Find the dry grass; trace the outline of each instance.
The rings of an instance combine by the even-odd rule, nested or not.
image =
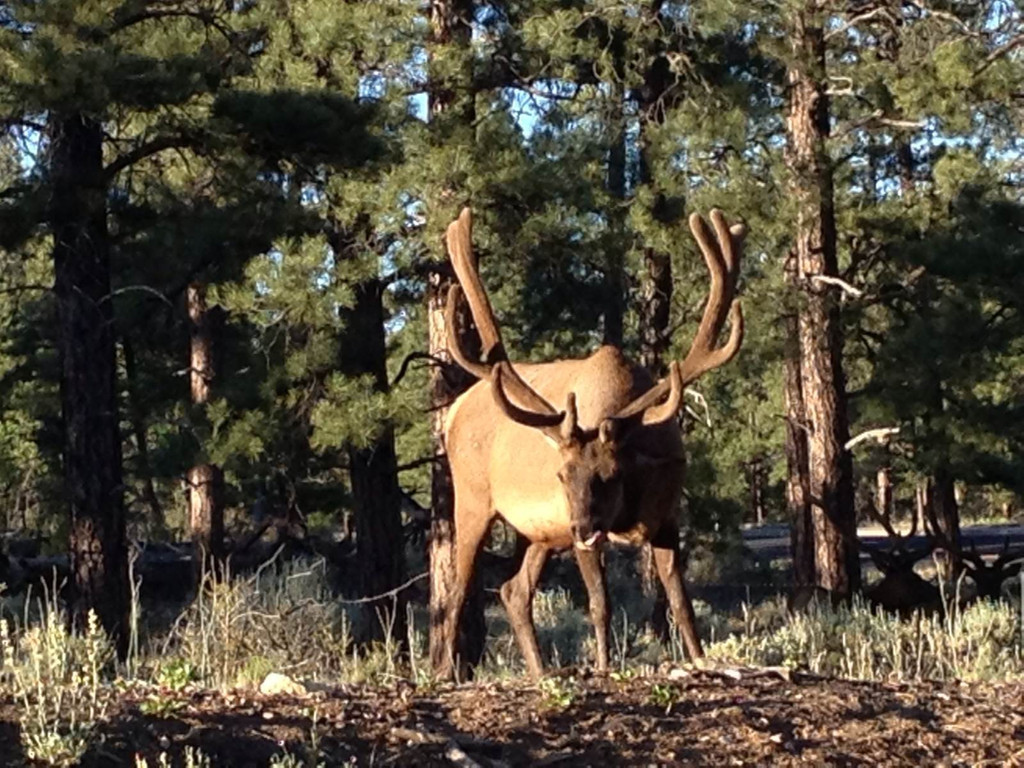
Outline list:
[[[181,700],[199,689],[253,688],[271,670],[308,682],[390,684],[402,677],[430,687],[425,617],[410,610],[404,653],[396,637],[369,649],[357,649],[351,641],[351,618],[332,588],[322,562],[273,563],[252,576],[221,581],[206,580],[193,602],[168,626],[142,626],[133,646],[137,653],[127,664],[115,669],[107,642],[93,617],[82,635],[70,634],[57,600],[26,601],[17,620],[0,601],[2,659],[0,691],[18,696],[23,749],[30,758],[49,765],[72,765],[90,744],[107,714],[105,703],[128,678],[149,692],[140,703],[145,715],[162,718],[176,717]],[[814,607],[806,614],[787,615],[781,600],[772,600],[730,615],[696,605],[710,657],[761,666],[787,665],[822,675],[890,682],[935,680],[1014,681],[1024,679],[1024,635],[1018,606],[1007,603],[978,603],[947,617],[918,616],[906,622],[856,603],[852,608]],[[640,595],[633,572],[611,570],[611,590],[620,593],[611,639],[613,678],[624,680],[651,672],[660,662],[684,659],[678,641],[665,646],[652,634],[645,620],[651,601]],[[534,609],[542,649],[550,667],[586,666],[593,660],[593,639],[586,608],[565,588],[557,587],[537,593]],[[520,677],[523,663],[499,608],[492,609],[487,657],[477,676],[484,681]],[[578,682],[570,675],[540,688],[545,707],[555,710],[570,708],[578,697]],[[298,756],[282,752],[275,765],[317,765],[315,748]],[[189,758],[194,766],[209,765],[198,751]],[[654,691],[652,701],[663,708],[664,691]]]

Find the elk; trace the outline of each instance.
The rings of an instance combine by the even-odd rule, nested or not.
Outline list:
[[[941,592],[937,586],[926,580],[915,571],[916,563],[934,553],[938,544],[925,528],[926,540],[918,546],[914,545],[920,514],[913,515],[910,530],[905,534],[900,534],[891,521],[891,509],[883,512],[870,505],[867,512],[883,528],[889,539],[889,548],[885,550],[871,546],[858,540],[861,550],[867,553],[883,576],[877,584],[865,590],[865,596],[871,604],[906,618],[918,610],[929,613],[940,612],[944,609]]]
[[[596,635],[596,669],[607,671],[609,615],[600,546],[604,540],[635,545],[651,542],[657,571],[689,656],[703,655],[691,605],[682,578],[677,511],[683,487],[684,453],[677,416],[686,386],[735,357],[743,338],[743,313],[735,294],[745,227],[728,225],[721,211],[711,211],[711,227],[696,213],[689,224],[710,273],[710,291],[699,327],[685,360],[671,362],[667,376],[655,383],[644,369],[629,362],[619,348],[605,345],[584,359],[513,365],[505,352],[498,325],[472,252],[471,213],[467,207],[447,229],[447,248],[459,282],[449,291],[446,320],[450,354],[459,365],[481,380],[455,400],[445,422],[444,439],[454,485],[455,585],[441,627],[449,647],[439,675],[454,675],[454,638],[475,561],[494,520],[500,516],[525,540],[517,573],[500,588],[500,595],[530,675],[538,678],[544,672],[532,618],[532,599],[543,567],[551,551],[573,548],[589,598],[589,611]],[[482,353],[478,362],[460,347],[457,308],[464,296],[481,339]],[[727,341],[719,348],[717,339],[727,321],[731,327]]]
[[[1004,539],[1002,550],[990,561],[986,560],[972,540],[970,550],[966,551],[959,541],[950,536],[939,522],[936,512],[927,495],[919,492],[919,504],[921,517],[924,521],[925,532],[936,548],[941,548],[966,576],[975,583],[975,599],[999,600],[1002,596],[1002,588],[1005,581],[1018,575],[1024,567],[1024,548],[1010,548],[1009,538]]]

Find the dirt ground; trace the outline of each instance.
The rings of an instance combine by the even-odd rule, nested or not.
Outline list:
[[[221,694],[206,691],[166,692],[139,689],[121,693],[101,739],[82,764],[93,766],[133,765],[136,753],[151,759],[166,750],[178,766],[186,744],[203,748],[215,766],[262,766],[285,748],[303,758],[315,747],[319,761],[327,765],[583,766],[732,764],[895,765],[1024,765],[1024,685],[1002,685],[858,683],[785,674],[778,671],[721,668],[625,679],[562,676],[539,686],[523,681],[416,689],[403,681],[390,688],[340,687],[299,696],[264,696],[248,692]],[[5,766],[22,764],[14,703],[0,705],[0,752]],[[167,704],[164,717],[142,714],[139,704],[155,695]]]

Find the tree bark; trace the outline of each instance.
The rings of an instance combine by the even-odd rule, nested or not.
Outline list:
[[[123,502],[122,459],[116,384],[116,354],[112,304],[105,186],[102,162],[103,128],[97,121],[74,112],[51,116],[50,172],[53,188],[50,208],[61,365],[61,393],[64,435],[63,461],[70,512],[72,614],[78,622],[92,609],[122,657],[127,651],[129,598],[125,518]]]
[[[406,576],[401,511],[401,494],[398,481],[394,429],[389,422],[367,446],[348,445],[349,471],[355,515],[356,555],[362,596],[382,595],[401,585]],[[371,375],[376,392],[388,392],[387,356],[383,299],[384,285],[374,278],[355,286],[355,304],[341,313],[345,324],[340,357],[342,371],[349,376]],[[406,594],[399,593],[364,605],[364,620],[357,629],[356,640],[363,643],[385,639],[387,634],[401,646],[406,638]]]
[[[961,536],[959,514],[959,506],[956,495],[955,482],[951,473],[946,468],[939,468],[928,481],[928,493],[935,512],[935,518],[942,528],[942,532],[947,539],[955,548],[959,548],[961,544]]]
[[[816,585],[814,534],[810,506],[808,501],[810,482],[808,460],[808,441],[807,426],[804,411],[797,316],[793,314],[786,319],[787,334],[784,363],[785,451],[787,462],[786,494],[787,506],[791,527],[791,537],[794,587],[798,589]],[[792,277],[793,270],[786,269],[787,286],[795,289],[795,281]]]
[[[666,366],[664,360],[671,339],[669,333],[670,311],[673,289],[671,261],[668,255],[647,246],[644,250],[644,260],[646,269],[642,289],[643,302],[641,310],[640,327],[641,345],[640,362],[654,377],[659,378],[666,374]]]
[[[748,480],[748,487],[750,506],[750,517],[757,526],[763,525],[765,518],[764,485],[765,475],[764,463],[760,457],[756,457],[747,464]]]
[[[791,188],[798,212],[795,250],[797,278],[803,294],[798,313],[801,388],[808,436],[809,500],[814,533],[816,585],[845,597],[860,587],[859,557],[849,542],[856,533],[851,456],[843,447],[849,436],[846,407],[845,382],[842,367],[842,341],[838,301],[834,289],[813,280],[814,275],[837,276],[837,260],[832,167],[824,146],[829,131],[829,109],[825,73],[825,44],[821,19],[823,15],[817,1],[793,12],[790,33],[793,58],[788,71],[789,94],[787,163],[791,174]]]
[[[626,216],[625,205],[627,190],[626,166],[627,162],[624,71],[621,30],[612,30],[612,38],[615,80],[609,86],[609,128],[611,133],[609,146],[606,184],[610,199],[609,222],[612,238],[605,255],[605,298],[603,340],[605,344],[621,346],[624,338],[625,284],[624,255],[626,232]]]
[[[883,519],[892,520],[893,504],[893,497],[891,477],[891,471],[889,465],[883,465],[878,468],[876,475],[876,508],[878,513]]]
[[[452,594],[455,578],[455,562],[454,497],[451,476],[443,442],[443,428],[449,405],[473,383],[473,379],[452,362],[447,348],[445,311],[448,289],[453,278],[449,270],[442,268],[431,273],[427,289],[428,352],[440,365],[431,368],[430,383],[431,427],[433,450],[436,459],[432,465],[431,490],[431,530],[429,546],[430,578],[430,626],[429,651],[432,668],[436,671],[445,667],[447,650],[454,644],[463,678],[468,677],[483,655],[485,632],[482,592],[477,578],[472,579],[458,625],[459,637],[446,637],[444,617]],[[466,51],[471,43],[472,0],[432,0],[430,7],[431,36],[428,58],[432,62],[444,46],[457,46]],[[443,81],[431,74],[429,108],[432,125],[438,140],[444,140],[451,129],[472,126],[475,111],[472,92],[459,93],[452,83]],[[467,330],[470,324],[464,320],[460,326]]]
[[[219,573],[223,566],[224,555],[224,480],[221,468],[209,462],[201,462],[190,469],[187,474],[190,535],[197,551],[196,563],[201,570],[208,569],[210,573]],[[205,284],[193,283],[188,286],[186,299],[190,331],[190,390],[192,406],[198,414],[210,400],[210,388],[216,376],[216,339],[220,318],[207,307]]]
[[[673,285],[670,256],[651,247],[644,247],[645,272],[642,284],[643,302],[640,313],[640,363],[656,380],[668,373],[665,358],[671,340],[669,328]],[[668,603],[664,588],[657,576],[651,544],[644,543],[638,562],[644,592],[653,598],[652,626],[656,635],[665,642],[670,636],[670,625],[668,619]],[[652,185],[652,176],[646,126],[649,120],[661,120],[663,113],[653,111],[653,105],[663,96],[664,88],[647,89],[640,107],[641,120],[639,128],[639,169],[638,180],[641,185]]]

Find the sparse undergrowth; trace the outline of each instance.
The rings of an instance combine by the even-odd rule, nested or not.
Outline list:
[[[23,754],[48,765],[73,765],[105,732],[103,724],[121,696],[131,695],[141,716],[167,722],[183,717],[195,696],[205,690],[253,690],[268,672],[282,672],[296,679],[330,685],[355,682],[387,687],[404,678],[428,691],[432,686],[424,656],[426,621],[410,611],[408,651],[399,655],[396,641],[358,652],[352,650],[350,617],[329,586],[324,568],[317,564],[276,564],[249,578],[207,583],[193,602],[168,628],[145,627],[133,646],[142,650],[124,666],[114,666],[107,641],[93,618],[80,637],[70,633],[57,602],[36,601],[18,618],[5,611],[0,631],[3,653],[0,693],[17,700]],[[892,682],[936,680],[1009,681],[1024,679],[1024,641],[1018,607],[1007,603],[977,603],[947,618],[920,616],[906,622],[856,603],[852,608],[815,606],[805,614],[788,615],[780,600],[771,600],[731,616],[697,604],[711,659],[757,666],[790,666],[819,675]],[[542,647],[552,667],[586,667],[593,655],[593,641],[586,611],[566,588],[538,592],[534,608]],[[656,674],[658,663],[683,661],[677,642],[665,648],[641,619],[649,604],[627,600],[612,624],[612,680],[622,684]],[[523,673],[518,650],[496,609],[480,681],[516,680]],[[548,679],[537,690],[539,707],[550,714],[574,708],[587,686],[575,675]],[[643,702],[668,716],[682,700],[673,683],[653,682]],[[274,765],[317,765],[316,728],[303,739],[301,749],[276,753]],[[211,765],[203,752],[178,752],[175,761],[156,753],[138,765]]]
[[[74,766],[88,748],[106,715],[108,699],[102,688],[102,673],[110,658],[110,647],[94,613],[89,613],[84,633],[80,636],[69,632],[66,618],[55,604],[42,604],[40,623],[15,633],[8,618],[0,618],[0,649],[4,663],[0,670],[0,680],[20,706],[21,739],[26,757],[39,763],[56,766]]]
[[[730,659],[761,666],[787,665],[817,674],[863,680],[912,681],[933,680],[1005,681],[1024,679],[1024,639],[1018,609],[1005,602],[980,601],[946,616],[918,614],[906,621],[858,601],[851,607],[814,604],[807,612],[788,616],[776,625],[760,631],[739,633],[708,648],[711,658]]]

